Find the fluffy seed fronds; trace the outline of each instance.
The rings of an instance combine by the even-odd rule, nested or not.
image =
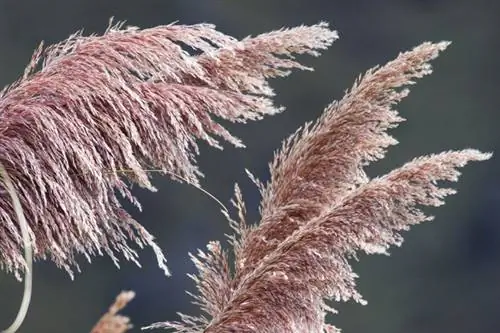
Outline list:
[[[132,326],[128,317],[117,314],[135,297],[135,293],[132,291],[122,291],[117,297],[114,303],[112,304],[107,313],[105,313],[91,331],[91,333],[123,333],[127,331],[132,328]]]
[[[335,204],[351,191],[368,180],[363,168],[371,162],[382,158],[388,146],[396,144],[396,140],[388,134],[387,130],[394,127],[403,120],[392,107],[406,96],[409,91],[406,87],[415,80],[431,72],[429,61],[436,57],[439,51],[444,49],[449,43],[430,44],[425,43],[410,51],[402,54],[381,68],[375,67],[359,78],[352,88],[339,102],[335,101],[326,108],[322,116],[314,123],[308,123],[288,139],[277,153],[270,167],[271,173],[271,181],[262,194],[263,198],[261,203],[262,223],[258,230],[252,233],[251,240],[247,241],[249,248],[240,260],[245,261],[247,267],[251,267],[303,224],[320,213],[325,208]],[[265,241],[258,241],[265,235]]]
[[[213,146],[220,148],[217,136],[239,147],[244,144],[214,120],[214,116],[236,122],[255,120],[281,111],[269,98],[273,95],[266,79],[287,74],[290,69],[306,69],[292,59],[293,54],[308,53],[314,55],[331,44],[337,35],[323,23],[316,25],[279,31],[239,41],[218,31],[210,24],[160,26],[144,30],[119,24],[112,26],[101,36],[84,36],[78,32],[64,42],[45,48],[41,45],[19,81],[4,90],[0,96],[0,158],[11,178],[22,202],[36,259],[49,258],[72,274],[76,265],[75,254],[82,254],[90,261],[92,256],[106,253],[118,264],[117,253],[137,263],[137,253],[128,242],[135,242],[140,247],[147,245],[153,248],[161,268],[168,274],[164,256],[150,234],[123,209],[117,197],[116,192],[140,206],[129,190],[129,182],[154,191],[146,169],[160,169],[173,178],[197,185],[201,172],[196,168],[197,140],[203,140]],[[0,205],[0,264],[3,269],[17,273],[25,267],[22,251],[23,245],[19,226],[14,217],[12,204],[5,190],[1,188]]]
[[[230,238],[235,251],[235,274],[229,275],[227,256],[217,243],[210,243],[207,253],[201,252],[193,259],[200,273],[195,278],[198,288],[197,302],[208,316],[194,317],[182,315],[181,321],[159,323],[149,327],[162,327],[188,333],[252,332],[267,333],[306,332],[338,332],[337,328],[324,322],[326,314],[335,311],[326,304],[326,300],[343,301],[351,299],[364,304],[364,300],[356,289],[356,275],[348,262],[360,251],[368,253],[386,253],[391,245],[399,246],[402,241],[401,231],[432,218],[421,212],[421,206],[440,206],[447,195],[453,194],[454,190],[437,186],[438,181],[458,181],[459,169],[469,162],[486,160],[492,156],[472,149],[453,151],[418,158],[381,177],[369,179],[363,168],[371,162],[383,158],[387,148],[398,142],[386,132],[403,120],[392,107],[408,94],[407,86],[431,72],[430,61],[446,48],[448,42],[436,43],[424,43],[410,51],[403,53],[383,67],[375,67],[362,76],[339,102],[333,102],[316,122],[307,124],[288,139],[277,153],[271,165],[271,182],[265,186],[255,180],[262,192],[261,221],[257,227],[248,227],[231,220],[231,225],[239,236]],[[237,188],[235,203],[241,215],[245,212],[241,194]]]

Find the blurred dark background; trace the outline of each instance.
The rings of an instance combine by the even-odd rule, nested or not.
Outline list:
[[[276,102],[287,107],[286,113],[256,123],[229,126],[248,145],[247,149],[239,150],[229,146],[221,152],[203,146],[199,162],[206,175],[203,186],[227,204],[235,182],[240,183],[246,196],[250,222],[258,219],[259,195],[245,175],[244,168],[248,168],[263,180],[268,178],[267,164],[281,141],[305,121],[315,119],[331,100],[340,98],[359,73],[377,64],[382,64],[423,41],[453,40],[453,45],[434,63],[435,73],[421,81],[399,108],[408,121],[392,132],[402,142],[390,151],[386,159],[370,168],[370,175],[382,174],[417,155],[457,148],[473,147],[492,152],[500,145],[500,137],[497,133],[499,120],[500,30],[500,2],[483,0],[469,1],[434,0],[339,1],[325,0],[252,1],[124,0],[103,1],[91,0],[0,0],[0,85],[7,85],[20,75],[39,41],[57,42],[83,27],[87,33],[101,33],[106,27],[111,16],[142,28],[178,21],[185,24],[208,22],[216,24],[220,31],[239,37],[261,33],[277,28],[328,21],[342,36],[321,58],[304,58],[305,63],[316,68],[315,72],[294,73],[288,78],[273,81],[277,94]],[[369,302],[368,307],[350,303],[338,305],[340,313],[331,319],[346,332],[397,333],[436,332],[500,332],[500,177],[497,172],[499,162],[495,157],[490,161],[466,167],[458,186],[459,194],[449,198],[446,206],[430,211],[437,216],[435,221],[416,227],[406,235],[404,246],[393,250],[391,257],[363,256],[355,268],[360,275],[359,288]],[[166,253],[173,276],[166,279],[157,267],[151,249],[141,251],[143,269],[125,261],[118,270],[108,258],[95,258],[90,266],[81,257],[83,272],[73,281],[51,263],[40,262],[35,265],[33,300],[27,319],[19,332],[88,332],[120,290],[131,289],[137,291],[137,297],[125,311],[136,325],[134,332],[139,332],[139,327],[158,321],[177,319],[176,311],[190,313],[194,311],[184,290],[193,290],[193,285],[185,274],[195,272],[187,254],[203,247],[209,240],[221,239],[229,230],[217,204],[195,188],[157,177],[158,193],[135,191],[143,205],[143,211],[130,210],[156,237]],[[23,286],[11,276],[0,272],[0,327],[7,328],[17,311]]]

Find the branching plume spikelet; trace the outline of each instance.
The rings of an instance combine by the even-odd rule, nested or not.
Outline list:
[[[164,256],[150,234],[123,209],[117,197],[117,192],[141,208],[129,189],[131,183],[154,191],[147,169],[158,169],[175,179],[198,186],[201,174],[196,165],[199,139],[221,149],[218,137],[240,148],[244,145],[214,119],[220,118],[234,122],[244,122],[280,112],[282,108],[273,106],[268,78],[288,75],[292,69],[309,69],[293,59],[294,54],[317,55],[338,37],[325,23],[280,30],[239,40],[218,32],[210,24],[162,26],[143,30],[120,23],[109,27],[102,36],[83,36],[80,32],[61,43],[45,48],[40,45],[19,81],[4,89],[0,96],[0,161],[4,182],[0,188],[0,267],[17,274],[28,266],[23,257],[23,237],[14,211],[22,211],[29,236],[35,258],[49,258],[71,274],[77,265],[76,254],[82,254],[90,261],[92,256],[107,253],[117,265],[120,254],[138,264],[136,251],[129,243],[153,247],[159,266],[168,274]],[[446,152],[417,158],[383,176],[370,179],[363,170],[369,163],[383,158],[388,147],[398,142],[386,132],[404,121],[392,107],[408,94],[408,86],[432,71],[429,63],[449,44],[426,42],[383,66],[373,68],[360,77],[342,99],[329,105],[317,121],[306,124],[286,140],[270,165],[271,181],[265,185],[250,174],[262,194],[260,223],[255,226],[246,226],[244,200],[237,185],[233,204],[238,211],[238,220],[227,217],[235,235],[228,236],[236,258],[233,266],[219,242],[209,242],[207,249],[191,256],[199,274],[190,276],[196,284],[195,302],[205,314],[198,316],[181,315],[181,321],[152,324],[149,328],[165,328],[187,333],[257,332],[262,333],[307,332],[338,332],[337,328],[325,322],[326,313],[336,311],[327,305],[326,300],[365,302],[356,288],[356,276],[348,262],[359,253],[386,253],[391,245],[402,245],[401,232],[413,225],[432,219],[421,210],[421,206],[439,206],[455,190],[438,186],[438,181],[458,181],[459,169],[469,162],[488,159],[491,155],[472,149]],[[129,319],[116,314],[134,295],[130,292],[122,294],[94,328],[92,332],[124,332],[130,328]]]
[[[215,121],[213,116],[235,122],[254,120],[282,111],[270,101],[273,94],[266,79],[288,74],[291,69],[308,69],[292,59],[294,54],[308,53],[314,55],[331,44],[337,35],[324,23],[278,31],[239,41],[217,31],[211,24],[183,25],[174,24],[141,30],[134,27],[125,27],[120,23],[109,28],[102,36],[84,36],[78,32],[62,43],[45,48],[41,44],[20,80],[4,90],[0,96],[0,158],[12,179],[23,205],[36,258],[49,258],[72,274],[75,264],[75,255],[79,253],[89,258],[106,253],[118,264],[117,253],[137,263],[137,254],[128,242],[151,246],[154,250],[160,267],[168,274],[163,255],[150,234],[123,209],[116,195],[117,191],[140,207],[128,188],[128,181],[154,191],[146,170],[153,167],[177,179],[197,185],[201,174],[196,166],[197,140],[201,139],[213,146],[220,148],[217,136],[237,146],[244,144]],[[22,240],[9,197],[3,189],[0,201],[0,264],[4,269],[17,273],[25,267],[22,252]]]
[[[92,329],[90,333],[123,333],[127,331],[132,328],[132,325],[129,318],[117,313],[121,310],[135,297],[135,293],[131,291],[122,291],[116,298],[115,302],[111,305],[109,309],[100,319]]]
[[[207,253],[201,252],[193,258],[199,273],[194,279],[199,293],[194,298],[206,315],[198,317],[181,315],[181,321],[157,323],[149,327],[168,328],[177,332],[196,333],[249,332],[270,333],[301,332],[338,332],[338,328],[325,323],[325,314],[336,311],[325,304],[325,300],[365,302],[356,289],[355,275],[348,261],[360,251],[368,253],[385,253],[391,245],[399,246],[402,241],[401,231],[406,230],[412,225],[431,219],[420,210],[420,206],[440,206],[446,196],[454,193],[453,189],[438,187],[437,181],[458,181],[459,169],[469,162],[488,159],[492,155],[469,149],[420,157],[380,177],[369,179],[364,170],[369,163],[383,158],[387,148],[398,142],[386,132],[403,120],[392,107],[408,94],[408,87],[416,79],[431,73],[429,62],[448,46],[448,42],[434,43],[426,42],[383,66],[371,69],[359,78],[343,99],[328,106],[316,122],[307,124],[284,142],[270,166],[271,181],[264,185],[255,180],[262,192],[261,221],[256,227],[245,226],[243,199],[237,186],[235,203],[240,215],[240,222],[229,220],[237,235],[230,237],[235,252],[234,274],[230,274],[228,258],[218,242],[210,242]]]

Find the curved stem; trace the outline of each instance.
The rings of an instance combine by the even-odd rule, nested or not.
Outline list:
[[[20,200],[14,187],[8,173],[2,163],[0,163],[0,175],[3,179],[4,184],[11,198],[13,205],[20,227],[23,241],[25,256],[26,267],[25,267],[24,288],[23,298],[15,320],[9,327],[0,333],[14,333],[18,330],[25,318],[29,307],[32,291],[32,281],[33,277],[32,268],[33,258],[31,242],[28,230],[28,224],[24,215]]]

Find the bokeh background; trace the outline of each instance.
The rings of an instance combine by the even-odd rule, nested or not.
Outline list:
[[[489,0],[464,1],[432,0],[339,1],[335,0],[239,1],[203,0],[46,0],[0,0],[0,85],[7,85],[20,75],[39,41],[56,42],[84,26],[86,33],[101,33],[106,27],[111,16],[142,28],[178,21],[185,24],[208,22],[216,24],[221,31],[239,37],[266,32],[276,28],[327,21],[339,31],[341,38],[320,58],[304,58],[305,63],[316,68],[315,72],[294,73],[290,78],[274,80],[273,85],[278,95],[275,102],[287,107],[287,112],[257,123],[229,126],[248,145],[245,151],[228,146],[222,152],[203,146],[199,162],[206,175],[203,186],[227,204],[231,196],[234,182],[241,183],[247,203],[250,221],[258,221],[259,194],[243,173],[246,167],[264,180],[268,179],[267,164],[281,141],[305,121],[315,119],[329,102],[340,98],[359,73],[377,64],[382,64],[423,41],[453,40],[453,45],[434,63],[435,73],[421,81],[399,108],[408,121],[392,132],[402,142],[391,150],[386,158],[369,169],[371,176],[383,173],[417,155],[457,148],[473,147],[494,152],[500,145],[498,131],[500,104],[499,100],[500,2]],[[355,268],[360,275],[359,288],[369,302],[368,307],[350,303],[338,305],[340,313],[330,319],[346,332],[396,333],[471,332],[500,332],[500,182],[498,157],[489,161],[466,167],[458,188],[459,194],[448,199],[447,205],[430,211],[437,216],[434,222],[415,227],[407,236],[403,247],[392,250],[391,257],[363,256]],[[125,261],[118,270],[108,258],[96,258],[91,265],[80,259],[84,271],[73,281],[51,263],[40,262],[35,265],[33,300],[27,319],[19,332],[88,332],[120,290],[131,289],[137,291],[137,297],[125,311],[136,325],[134,332],[139,332],[139,327],[158,321],[177,319],[175,311],[196,312],[184,290],[194,290],[186,274],[195,272],[187,254],[203,247],[209,240],[222,239],[229,230],[217,204],[195,188],[157,177],[158,193],[135,190],[144,208],[142,213],[129,206],[132,213],[155,235],[166,253],[173,276],[167,279],[156,266],[152,252],[147,249],[141,252],[143,269]],[[8,327],[17,310],[23,286],[12,277],[0,271],[0,327]]]

